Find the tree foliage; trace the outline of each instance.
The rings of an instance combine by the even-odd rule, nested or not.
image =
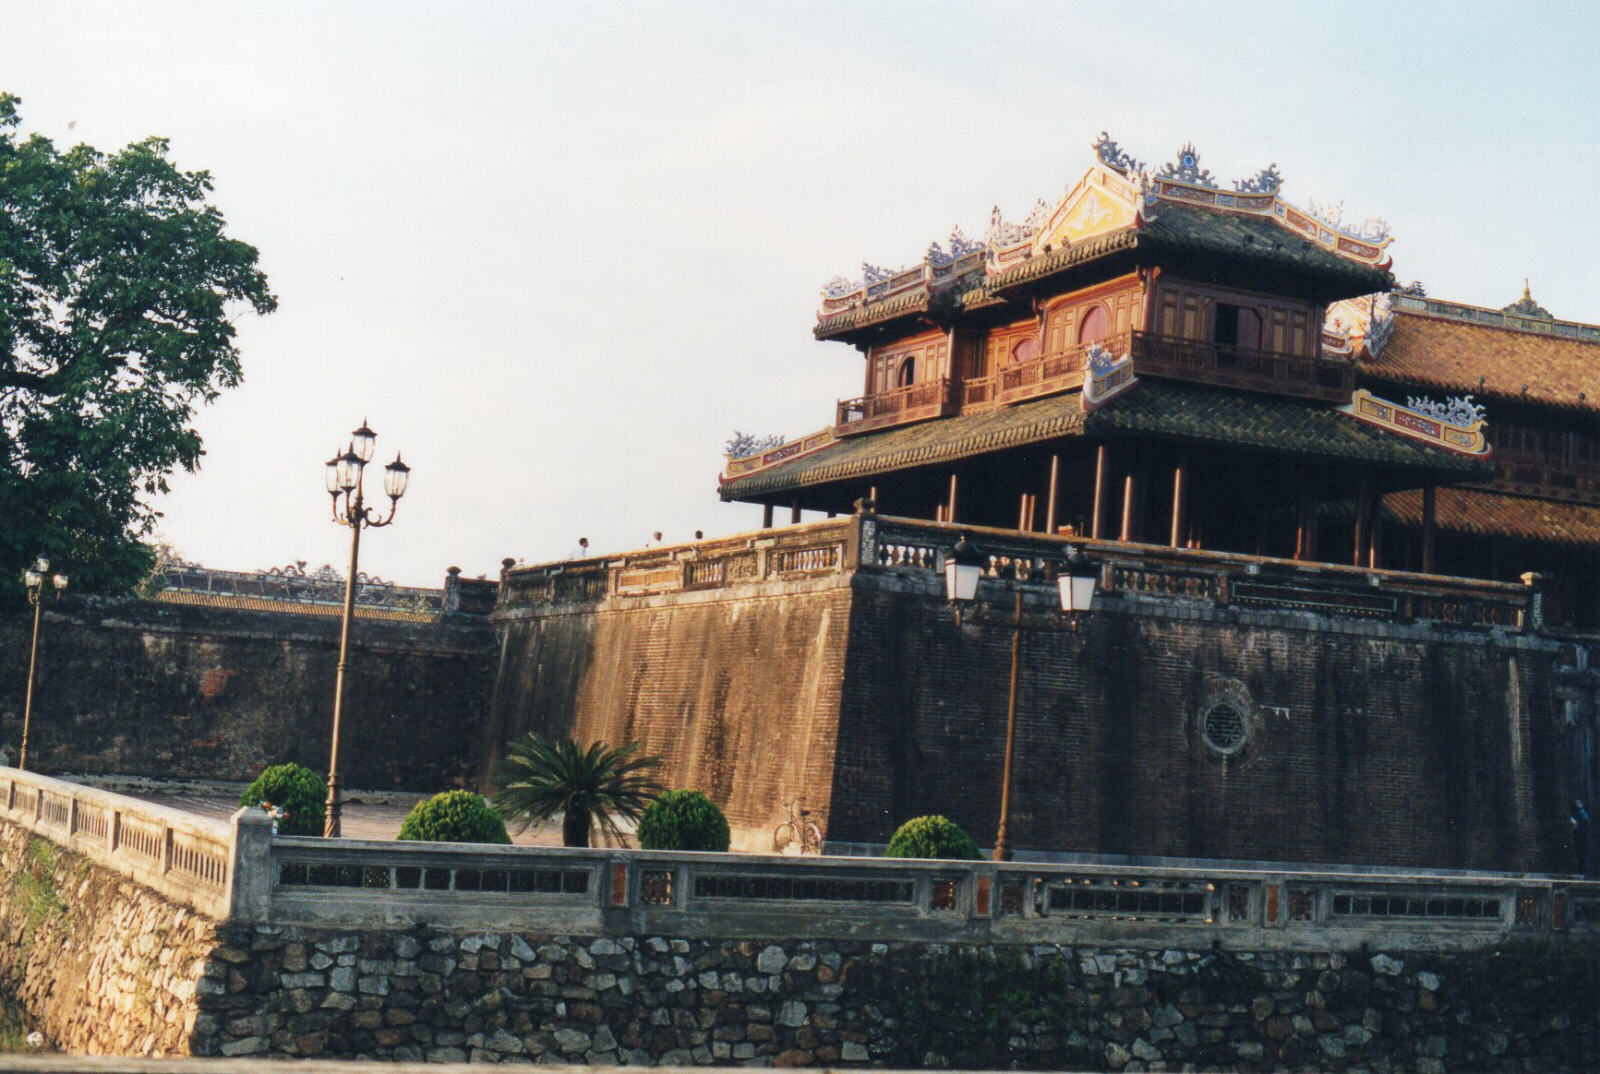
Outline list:
[[[502,818],[485,803],[481,795],[465,790],[454,790],[440,793],[418,803],[404,819],[397,835],[398,840],[506,844],[511,842]]]
[[[975,860],[981,858],[981,852],[973,839],[955,823],[942,815],[928,815],[907,820],[892,836],[885,853],[885,857]]]
[[[321,835],[323,827],[327,789],[323,779],[313,771],[294,762],[267,767],[240,797],[238,804],[247,807],[255,807],[266,803],[276,807],[286,814],[278,823],[278,833],[288,835]]]
[[[643,811],[636,832],[640,848],[654,850],[710,851],[727,852],[732,834],[725,815],[706,795],[697,790],[670,790],[662,794]]]
[[[20,135],[19,98],[0,92],[0,519],[0,578],[9,586],[25,563],[42,552],[71,573],[75,589],[126,590],[148,570],[151,555],[141,542],[159,515],[149,498],[166,490],[168,473],[197,468],[203,445],[191,422],[197,407],[240,381],[241,371],[231,314],[243,306],[265,315],[277,306],[252,246],[227,236],[223,214],[205,201],[213,186],[208,172],[183,172],[168,159],[168,141],[153,136],[109,155],[83,144],[62,150],[42,134]]]
[[[501,787],[492,800],[496,811],[508,821],[523,824],[543,822],[559,814],[563,816],[563,845],[589,847],[591,829],[597,824],[619,841],[623,838],[616,818],[637,822],[645,808],[663,789],[648,773],[661,763],[658,757],[636,755],[640,744],[630,743],[615,749],[598,740],[585,747],[572,740],[549,741],[532,732],[509,744],[497,776]]]

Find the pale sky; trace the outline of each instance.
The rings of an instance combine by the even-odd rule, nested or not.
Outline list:
[[[401,450],[414,475],[395,526],[364,537],[362,568],[406,584],[437,585],[449,565],[493,576],[502,558],[559,559],[585,534],[599,553],[639,547],[658,528],[670,541],[755,527],[760,508],[720,503],[715,492],[723,442],[734,430],[799,436],[831,422],[835,400],[859,394],[861,357],[849,346],[812,340],[819,289],[831,276],[914,262],[955,224],[981,238],[992,205],[1018,220],[1039,197],[1053,202],[1088,166],[1102,127],[1138,158],[1159,165],[1189,139],[1224,186],[1276,161],[1290,202],[1343,202],[1346,219],[1387,218],[1400,280],[1422,279],[1432,296],[1497,307],[1520,296],[1523,276],[1557,318],[1600,322],[1594,263],[1600,224],[1589,189],[1599,171],[1600,9],[1591,3],[1492,4],[576,3],[88,3],[0,0],[0,87],[22,96],[24,128],[110,150],[152,133],[168,137],[180,167],[211,170],[232,234],[255,245],[282,305],[276,315],[239,321],[246,381],[200,415],[207,456],[199,473],[176,475],[160,531],[189,559],[234,570],[346,561],[348,534],[328,522],[321,464],[365,416],[377,431],[380,462]]]

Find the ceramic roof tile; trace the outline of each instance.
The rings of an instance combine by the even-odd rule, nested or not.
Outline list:
[[[1535,542],[1583,546],[1600,546],[1600,506],[1511,495],[1475,489],[1441,488],[1436,493],[1436,525],[1440,530],[1478,536],[1495,536]],[[1412,490],[1384,496],[1385,513],[1401,525],[1421,527],[1421,490]]]
[[[1498,396],[1560,406],[1594,408],[1600,401],[1600,343],[1401,311],[1396,313],[1393,332],[1377,357],[1363,362],[1364,374],[1412,385],[1481,396]]]

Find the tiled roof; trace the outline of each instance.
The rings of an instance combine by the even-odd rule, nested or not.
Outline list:
[[[1436,492],[1436,525],[1440,530],[1478,536],[1502,537],[1533,542],[1593,547],[1600,546],[1600,506],[1547,500],[1472,489],[1442,488]],[[1385,495],[1383,503],[1386,514],[1401,525],[1420,527],[1422,494],[1419,489]]]
[[[1394,314],[1394,330],[1376,358],[1363,362],[1363,374],[1392,381],[1460,393],[1526,400],[1542,404],[1591,409],[1600,404],[1600,343],[1474,323],[1463,320],[1399,311]]]
[[[1454,481],[1487,476],[1488,466],[1476,460],[1426,445],[1355,420],[1325,405],[1287,398],[1206,388],[1150,377],[1085,417],[1076,394],[1061,395],[973,414],[965,414],[847,438],[831,448],[721,485],[723,499],[750,497],[950,461],[1070,435],[1098,437],[1133,434],[1251,448],[1271,454],[1336,459],[1429,470]]]

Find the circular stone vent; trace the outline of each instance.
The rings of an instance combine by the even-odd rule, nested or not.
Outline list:
[[[1235,706],[1229,703],[1218,703],[1209,708],[1204,714],[1201,721],[1201,730],[1207,745],[1219,753],[1226,755],[1235,753],[1242,749],[1248,739],[1248,725],[1244,716]]]

